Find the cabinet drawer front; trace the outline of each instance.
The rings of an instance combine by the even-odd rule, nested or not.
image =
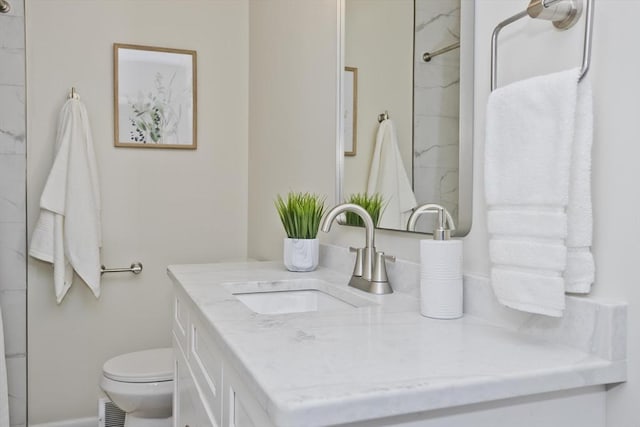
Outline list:
[[[189,362],[196,381],[202,393],[204,402],[208,405],[211,411],[215,416],[217,423],[221,423],[222,403],[222,361],[220,351],[209,336],[206,334],[205,329],[197,319],[192,317],[190,335],[189,358]]]
[[[174,298],[174,307],[173,330],[175,336],[178,343],[184,350],[188,349],[187,344],[189,324],[189,309],[186,301],[182,299],[180,295],[176,294]]]

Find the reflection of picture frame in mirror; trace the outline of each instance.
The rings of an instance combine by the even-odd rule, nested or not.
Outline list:
[[[195,149],[197,145],[196,134],[196,51],[123,44],[113,44],[114,62],[114,142],[116,147],[169,148]]]
[[[357,134],[357,97],[358,75],[358,69],[355,67],[345,67],[344,74],[344,109],[343,113],[344,125],[343,133],[344,147],[344,156],[356,156]]]

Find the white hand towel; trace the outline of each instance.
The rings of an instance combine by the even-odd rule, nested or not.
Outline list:
[[[591,155],[593,135],[593,119],[592,88],[589,80],[585,78],[578,86],[578,100],[576,108],[576,116],[569,198],[567,210],[568,228],[566,241],[568,250],[566,271],[564,275],[565,281],[565,291],[575,293],[589,293],[595,278],[595,264],[591,251],[593,228],[592,203],[591,196]]]
[[[56,140],[57,152],[56,157],[40,200],[41,213],[32,237],[29,255],[53,264],[54,270],[54,284],[57,302],[61,302],[71,285],[74,270],[89,287],[96,297],[100,297],[100,257],[99,250],[101,246],[101,208],[97,168],[87,111],[79,99],[69,99],[64,105],[60,113]]]
[[[506,305],[520,310],[560,317],[564,308],[564,291],[588,290],[593,280],[594,266],[590,251],[591,239],[590,161],[592,119],[591,114],[591,94],[588,82],[578,83],[579,69],[524,80],[498,89],[491,94],[488,101],[485,156],[485,190],[488,209],[489,252],[492,265],[491,280],[498,299]]]
[[[4,334],[2,315],[0,310],[0,427],[10,427],[7,379],[7,372],[5,355]]]
[[[385,207],[381,216],[378,226],[382,228],[399,229],[405,229],[409,216],[417,205],[416,199],[399,151],[396,132],[392,121],[388,119],[380,123],[377,134],[376,143],[369,173],[367,192],[370,196],[378,192],[382,197]]]

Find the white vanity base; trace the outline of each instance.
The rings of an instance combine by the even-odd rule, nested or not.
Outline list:
[[[265,292],[305,280],[322,281],[337,292],[365,297],[362,292],[347,287],[348,276],[322,268],[312,273],[290,273],[274,262],[173,266],[168,271],[176,285],[173,332],[176,361],[174,414],[176,426],[292,427],[335,426],[368,427],[605,427],[605,385],[626,380],[624,341],[625,306],[589,302],[596,311],[576,311],[563,323],[527,322],[546,334],[525,334],[470,315],[456,320],[442,321],[420,317],[417,299],[400,292],[381,297],[369,297],[372,305],[352,307],[344,310],[269,315],[253,312],[233,294],[249,283]],[[571,332],[567,336],[580,337],[591,330],[590,352],[568,344],[572,340],[551,340],[561,329]]]

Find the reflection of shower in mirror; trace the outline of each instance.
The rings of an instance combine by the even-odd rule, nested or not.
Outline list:
[[[420,60],[422,52],[428,51],[435,46],[445,46],[460,40],[460,0],[416,0],[415,15],[415,32],[414,95],[413,124],[413,175],[414,191],[418,200],[424,203],[436,202],[442,205],[456,218],[458,217],[458,161],[460,65],[460,50],[455,50],[436,57],[427,63]],[[418,231],[432,230],[433,226],[426,221],[434,221],[428,215],[416,225]]]
[[[473,3],[459,0],[342,0],[344,5],[343,66],[358,67],[357,107],[358,119],[355,124],[358,148],[357,155],[341,158],[343,169],[338,172],[342,179],[339,201],[346,199],[352,194],[366,191],[373,158],[380,112],[387,111],[392,118],[396,129],[399,154],[413,189],[417,204],[436,203],[443,205],[453,216],[459,227],[456,236],[465,235],[470,228],[471,214],[471,174],[473,54]],[[433,228],[432,218],[425,216],[416,223],[416,232],[430,233]],[[423,60],[424,52],[431,52],[429,62]],[[382,195],[388,201],[394,195]],[[389,228],[404,230],[406,226]],[[383,213],[382,228],[386,228]]]

